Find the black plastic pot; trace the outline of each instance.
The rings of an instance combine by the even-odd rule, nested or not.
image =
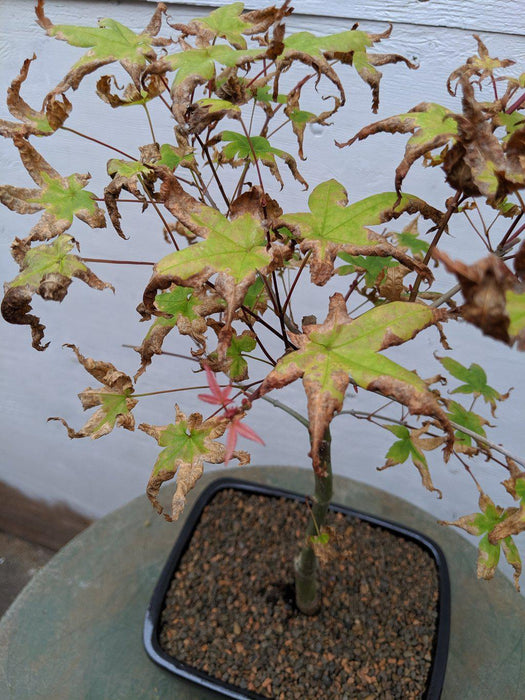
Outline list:
[[[204,688],[208,688],[227,697],[242,700],[249,698],[257,700],[268,700],[264,696],[233,686],[188,665],[167,654],[159,644],[160,621],[166,595],[172,579],[183,555],[190,543],[193,533],[206,506],[218,492],[224,489],[233,489],[252,494],[264,495],[275,498],[286,498],[301,502],[305,502],[305,497],[288,491],[230,478],[222,478],[215,481],[201,494],[190,513],[170,554],[155,588],[145,618],[143,639],[146,652],[153,661],[165,669]],[[356,518],[412,541],[425,549],[435,561],[438,574],[439,588],[438,616],[432,663],[424,696],[425,700],[439,700],[444,680],[448,651],[450,627],[450,584],[447,566],[443,552],[431,539],[409,528],[342,506],[333,504],[331,510]]]

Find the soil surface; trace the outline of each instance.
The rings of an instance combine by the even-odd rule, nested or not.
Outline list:
[[[162,618],[161,645],[169,655],[220,680],[264,697],[284,699],[330,698],[334,700],[392,700],[423,697],[430,668],[437,620],[438,580],[434,559],[420,545],[386,530],[333,512],[328,522],[335,532],[330,539],[336,556],[322,567],[320,576],[323,592],[323,608],[317,616],[307,618],[296,610],[293,600],[293,560],[302,539],[309,510],[303,503],[223,489],[206,508],[168,591]]]

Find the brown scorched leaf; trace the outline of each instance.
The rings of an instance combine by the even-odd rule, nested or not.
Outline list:
[[[135,419],[131,412],[138,402],[132,395],[134,391],[133,383],[130,377],[117,369],[110,363],[84,357],[75,345],[67,344],[74,352],[78,360],[90,375],[105,386],[95,389],[89,387],[78,394],[84,410],[99,407],[80,430],[76,431],[70,427],[64,419],[57,417],[52,417],[47,420],[58,420],[66,427],[68,435],[71,439],[89,437],[93,439],[97,439],[111,432],[115,425],[133,431],[135,427]]]
[[[411,413],[432,416],[437,420],[447,435],[447,453],[454,439],[450,422],[423,380],[378,352],[411,339],[420,331],[441,319],[433,309],[421,304],[395,302],[374,308],[354,320],[349,317],[343,295],[336,293],[330,299],[329,312],[324,324],[303,326],[303,334],[291,334],[292,339],[299,349],[282,357],[263,382],[256,394],[263,395],[275,388],[279,388],[301,378],[307,395],[313,467],[317,471],[321,468],[319,452],[326,429],[335,413],[342,409],[345,392],[351,378],[359,386],[394,399],[407,406]]]
[[[7,92],[7,106],[12,116],[20,121],[12,122],[0,119],[0,135],[12,138],[16,136],[26,137],[30,135],[46,136],[52,134],[63,124],[70,114],[72,106],[68,99],[63,95],[59,97],[50,93],[44,100],[44,107],[39,111],[32,108],[20,97],[20,90],[27,77],[31,62],[37,57],[33,55],[32,59],[26,59],[19,74],[12,82]]]
[[[224,301],[209,289],[196,290],[190,287],[183,287],[174,285],[169,291],[156,295],[155,306],[159,314],[150,328],[140,347],[134,349],[141,355],[141,365],[134,378],[135,382],[143,373],[152,360],[153,354],[162,355],[162,347],[164,340],[175,326],[181,335],[189,335],[197,344],[198,350],[193,352],[200,355],[207,344],[205,335],[208,327],[206,317],[224,309]],[[139,309],[143,316],[143,320],[149,320],[151,314],[142,311],[142,304]]]
[[[177,475],[177,485],[172,502],[171,514],[164,513],[164,517],[171,522],[179,517],[184,507],[187,493],[191,490],[202,475],[204,462],[218,464],[224,461],[226,450],[224,445],[215,440],[223,435],[228,425],[228,421],[218,416],[203,421],[202,414],[192,413],[188,418],[176,405],[176,422],[165,426],[155,426],[141,423],[138,428],[154,438],[163,449],[157,459],[148,483],[147,494],[153,506],[160,515],[164,509],[157,499],[162,484]],[[249,455],[242,451],[235,451],[232,456],[238,460],[240,465],[249,464]]]
[[[461,287],[465,302],[461,310],[464,319],[481,329],[483,333],[506,343],[510,343],[509,327],[510,321],[506,307],[506,292],[512,289],[516,282],[514,275],[500,258],[492,254],[470,266],[460,261],[454,261],[442,251],[435,250],[433,255],[435,259],[443,263],[449,272],[455,274]]]
[[[92,193],[84,189],[91,175],[75,173],[63,178],[38,152],[26,139],[16,136],[12,139],[18,149],[22,161],[29,174],[40,189],[16,187],[8,185],[0,185],[0,202],[15,212],[22,214],[32,214],[43,210],[43,215],[30,231],[25,241],[46,241],[62,234],[69,229],[75,217],[94,228],[102,228],[106,226],[104,212],[98,206]]]
[[[399,192],[403,181],[414,162],[421,157],[430,153],[434,150],[455,142],[457,137],[458,127],[454,114],[446,108],[438,104],[425,102],[419,104],[406,113],[392,116],[369,125],[360,130],[355,136],[343,143],[336,143],[340,148],[352,145],[355,141],[365,139],[369,136],[379,133],[408,133],[412,134],[406,145],[404,157],[396,169],[395,182],[396,191]]]
[[[1,304],[1,314],[7,322],[19,325],[27,325],[31,327],[33,348],[43,351],[48,345],[41,345],[45,327],[36,316],[29,314],[31,297],[36,293],[46,300],[62,301],[74,277],[80,279],[91,287],[101,290],[107,288],[114,289],[111,285],[102,281],[75,255],[70,253],[76,243],[71,236],[65,234],[59,236],[51,243],[41,245],[31,249],[28,242],[16,239],[12,246],[12,253],[15,260],[20,266],[20,273],[15,279],[4,284],[4,297]]]

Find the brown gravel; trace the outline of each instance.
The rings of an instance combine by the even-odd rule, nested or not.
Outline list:
[[[431,663],[437,615],[438,581],[434,560],[420,545],[381,528],[333,512],[329,520],[337,533],[336,558],[322,568],[323,608],[316,617],[304,617],[295,609],[293,601],[293,559],[300,543],[308,512],[305,505],[289,500],[225,490],[219,492],[205,509],[167,595],[162,619],[161,646],[173,657],[212,676],[264,697],[287,699],[330,698],[334,700],[356,700],[421,698],[424,693]]]

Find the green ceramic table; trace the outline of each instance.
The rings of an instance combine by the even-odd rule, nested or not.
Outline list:
[[[0,697],[4,699],[106,700],[129,699],[198,700],[218,697],[215,693],[194,687],[151,663],[142,646],[142,624],[151,593],[182,523],[171,525],[154,514],[146,497],[141,497],[95,523],[58,553],[28,584],[0,622]],[[339,503],[418,529],[432,538],[445,550],[452,583],[451,645],[442,700],[519,700],[525,696],[525,601],[499,573],[491,583],[475,580],[476,549],[450,528],[438,527],[434,518],[402,500],[342,477],[335,477],[335,491]],[[215,477],[228,475],[306,493],[311,492],[311,473],[306,470],[279,467],[252,467],[218,472],[205,476],[189,499],[190,508],[199,492]]]

